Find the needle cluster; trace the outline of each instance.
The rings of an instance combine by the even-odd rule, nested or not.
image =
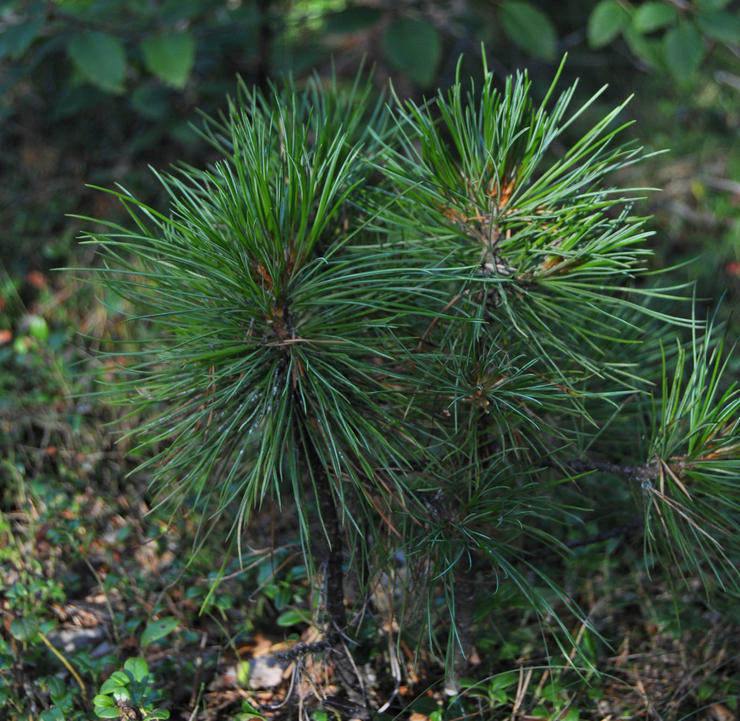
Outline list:
[[[740,393],[725,377],[722,343],[712,325],[671,314],[677,289],[657,289],[647,268],[650,230],[631,210],[645,190],[611,186],[619,170],[644,158],[641,148],[618,143],[624,106],[616,107],[579,135],[575,134],[598,96],[572,111],[575,85],[535,103],[526,73],[507,79],[501,89],[485,67],[481,88],[461,80],[426,103],[374,103],[370,83],[345,88],[311,79],[300,92],[291,83],[265,96],[243,87],[222,118],[207,119],[203,132],[220,158],[205,170],[186,166],[157,175],[171,202],[163,212],[146,205],[124,190],[112,191],[129,210],[133,223],[88,234],[103,257],[102,277],[156,333],[122,367],[116,390],[144,421],[134,432],[143,449],[151,449],[143,464],[163,499],[198,513],[204,522],[235,512],[232,536],[240,544],[248,521],[268,498],[294,514],[308,569],[327,586],[323,611],[329,639],[350,633],[350,622],[380,606],[378,586],[400,577],[398,593],[386,588],[385,609],[444,662],[452,690],[470,658],[476,617],[499,587],[517,593],[549,623],[579,609],[539,562],[544,549],[568,553],[567,541],[578,524],[642,518],[648,554],[658,554],[682,571],[691,565],[736,587],[740,459]],[[343,582],[352,575],[371,604],[358,603],[348,621]]]

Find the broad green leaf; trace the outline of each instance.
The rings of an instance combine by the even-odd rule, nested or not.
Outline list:
[[[134,657],[126,660],[124,666],[124,670],[130,673],[133,677],[135,681],[140,682],[147,676],[149,672],[146,660],[140,657]]]
[[[14,60],[18,59],[28,48],[38,33],[44,23],[43,18],[37,18],[29,21],[9,26],[0,34],[0,59],[6,56],[10,56]]]
[[[147,713],[147,721],[153,721],[159,719],[170,719],[170,711],[164,709],[157,708]]]
[[[496,675],[491,680],[489,686],[490,689],[504,689],[513,685],[517,682],[518,676],[515,671],[508,671]]]
[[[557,34],[551,21],[542,11],[536,8],[529,3],[516,0],[506,0],[501,5],[500,9],[502,26],[509,37],[518,45],[533,55],[544,59],[551,60],[555,57],[557,48]]]
[[[101,694],[108,694],[112,693],[117,690],[121,687],[126,685],[131,681],[127,676],[125,682],[121,682],[120,679],[111,676],[103,682],[100,688]]]
[[[95,710],[96,715],[101,718],[109,718],[120,719],[121,715],[118,708],[112,707],[104,707],[96,705]]]
[[[298,624],[307,622],[304,614],[294,609],[283,612],[277,619],[277,624],[282,627],[292,626]]]
[[[740,44],[740,18],[737,14],[721,11],[713,11],[709,12],[700,12],[695,15],[695,21],[700,30],[708,36],[718,41],[730,44]]]
[[[689,81],[697,69],[704,55],[704,45],[700,34],[692,22],[684,21],[666,33],[663,43],[665,60],[668,68],[672,75],[681,83]]]
[[[384,35],[384,41],[387,57],[393,66],[402,70],[416,83],[423,87],[428,86],[434,81],[441,55],[441,42],[438,34],[433,25],[426,21],[409,18],[400,18],[391,22]]]
[[[730,2],[730,0],[694,0],[694,3],[699,10],[709,11],[723,10]]]
[[[34,616],[25,616],[27,617],[14,619],[10,621],[10,632],[16,640],[23,641],[32,641],[36,636],[39,630],[38,619]]]
[[[662,39],[647,38],[637,31],[631,26],[626,26],[623,31],[623,36],[632,53],[649,66],[653,68],[662,67],[664,63],[664,56]]]
[[[111,693],[116,701],[130,701],[132,697],[132,693],[131,689],[127,686],[119,686]]]
[[[632,19],[632,25],[635,30],[640,33],[648,33],[663,27],[672,25],[676,22],[677,14],[673,7],[662,2],[645,2],[636,9]]]
[[[108,695],[102,693],[97,695],[93,699],[93,703],[96,708],[96,713],[98,710],[98,708],[110,708],[114,707],[115,703],[112,697]]]
[[[63,713],[58,707],[54,706],[54,707],[45,710],[41,713],[39,717],[39,721],[66,721]]]
[[[587,33],[589,43],[592,48],[602,47],[610,42],[618,35],[629,19],[628,15],[619,3],[614,0],[602,0],[594,9],[588,20]]]
[[[331,34],[344,34],[357,32],[372,26],[378,22],[381,17],[381,12],[376,8],[363,6],[349,7],[339,12],[329,14],[324,17],[324,31]]]
[[[141,641],[141,645],[145,646],[158,640],[166,636],[175,629],[179,622],[177,618],[173,617],[166,617],[149,623],[142,634]]]
[[[50,697],[53,703],[57,703],[66,696],[68,692],[68,688],[63,680],[56,676],[54,676],[48,679],[48,686]]]
[[[140,43],[145,63],[149,70],[167,84],[179,88],[184,87],[190,74],[194,62],[196,45],[195,40],[189,32],[183,32],[169,35],[153,35],[146,38]]]
[[[126,69],[126,59],[124,46],[119,39],[107,33],[99,31],[86,31],[73,36],[68,43],[67,48],[68,55],[85,79],[107,92],[122,93]]]

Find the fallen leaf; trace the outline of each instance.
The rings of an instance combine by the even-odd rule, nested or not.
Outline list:
[[[734,713],[724,705],[719,703],[715,703],[710,706],[708,710],[708,716],[713,721],[736,721],[736,717]]]
[[[38,290],[46,286],[46,279],[43,273],[37,270],[32,270],[27,274],[26,279],[29,285]]]

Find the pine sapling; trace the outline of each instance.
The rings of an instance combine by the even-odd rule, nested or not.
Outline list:
[[[148,206],[124,190],[112,191],[130,211],[133,227],[112,224],[87,238],[101,248],[103,278],[157,334],[128,356],[115,388],[143,422],[134,432],[146,457],[138,469],[149,473],[163,500],[200,516],[203,527],[228,514],[236,519],[229,539],[238,554],[250,517],[268,501],[295,515],[297,536],[313,586],[321,589],[324,638],[313,650],[329,651],[354,715],[368,717],[373,705],[352,662],[352,631],[367,618],[444,666],[447,692],[459,694],[475,651],[476,628],[495,607],[499,588],[518,595],[538,614],[575,664],[563,613],[586,616],[548,571],[547,553],[567,555],[573,528],[592,522],[644,528],[647,553],[665,558],[679,570],[736,587],[740,394],[726,379],[726,354],[714,325],[673,314],[670,306],[684,302],[685,289],[655,287],[645,219],[631,214],[645,190],[611,186],[619,171],[645,156],[638,146],[617,143],[624,104],[605,114],[579,137],[574,131],[593,110],[598,94],[572,112],[575,85],[556,95],[557,76],[541,103],[535,103],[526,73],[508,79],[500,90],[485,66],[478,85],[461,79],[426,103],[372,103],[371,86],[358,80],[347,90],[312,79],[301,92],[291,84],[266,94],[242,88],[222,118],[207,120],[203,133],[220,157],[206,170],[185,166],[156,175],[171,199],[166,213]],[[396,687],[402,679],[395,640],[388,651]],[[359,586],[359,601],[348,606],[345,580]]]

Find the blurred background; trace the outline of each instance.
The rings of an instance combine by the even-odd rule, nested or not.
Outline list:
[[[150,167],[165,168],[176,161],[203,166],[213,153],[193,128],[202,113],[217,114],[235,91],[237,76],[262,89],[289,72],[299,84],[310,73],[352,80],[363,62],[380,94],[391,81],[398,96],[420,100],[453,82],[460,55],[462,75],[481,75],[481,47],[500,84],[515,70],[528,69],[536,96],[543,96],[566,52],[561,88],[580,79],[574,107],[607,83],[609,88],[572,130],[577,135],[607,109],[634,95],[623,114],[624,139],[636,138],[652,156],[617,181],[655,189],[635,212],[652,216],[654,268],[674,267],[672,281],[696,280],[701,314],[722,302],[719,313],[734,341],[740,328],[740,16],[729,0],[354,0],[0,0],[0,507],[7,513],[0,524],[0,558],[5,579],[25,567],[10,548],[31,542],[45,584],[27,597],[25,613],[44,618],[47,597],[81,598],[100,581],[95,575],[106,564],[105,581],[136,604],[163,581],[157,575],[180,567],[172,548],[174,528],[155,516],[144,522],[146,478],[125,478],[137,455],[104,424],[117,416],[85,371],[96,369],[95,350],[109,340],[147,332],[125,324],[125,309],[116,298],[102,297],[72,269],[95,264],[95,247],[77,242],[88,218],[123,219],[115,198],[86,186],[122,186],[163,210],[167,207]],[[137,556],[128,583],[113,571],[116,553],[136,536],[142,543],[159,538],[155,556]],[[705,668],[723,641],[723,632],[699,605],[694,608]],[[731,672],[715,675],[704,700],[722,697],[731,683]],[[221,563],[205,549],[189,573],[206,575]],[[57,548],[70,549],[63,575],[44,571]],[[639,638],[658,649],[678,637],[647,632]],[[222,614],[233,610],[238,597],[221,594]],[[680,684],[672,670],[666,675],[666,695]],[[26,530],[9,533],[11,515]],[[630,570],[610,590],[629,586]],[[642,599],[657,598],[650,589],[639,588]],[[141,614],[156,612],[158,606],[143,604]],[[730,364],[736,375],[740,367],[736,353]]]

